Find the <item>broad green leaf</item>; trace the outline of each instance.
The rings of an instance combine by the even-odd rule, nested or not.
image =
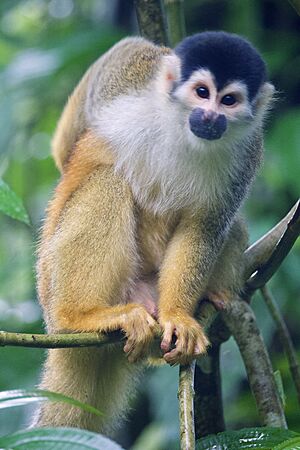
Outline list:
[[[276,450],[300,450],[300,436],[293,438],[286,441],[281,444],[280,444],[273,449]]]
[[[30,221],[27,213],[23,205],[21,200],[10,188],[4,181],[0,179],[0,211],[13,218],[23,222],[30,225]]]
[[[109,450],[123,450],[118,444],[101,435],[80,429],[68,428],[41,428],[24,431],[0,438],[0,449],[28,450]]]
[[[269,428],[248,428],[237,431],[230,431],[219,433],[216,435],[212,435],[197,441],[196,446],[196,450],[248,450],[252,449],[273,450],[278,445],[290,439],[295,438],[299,439],[299,434],[288,430],[277,428]]]
[[[36,389],[37,390],[12,390],[4,391],[0,392],[0,409],[12,407],[25,405],[29,403],[40,401],[48,400],[53,401],[60,401],[80,408],[86,411],[94,414],[100,416],[104,414],[97,409],[90,405],[66,396],[62,394],[49,391]]]

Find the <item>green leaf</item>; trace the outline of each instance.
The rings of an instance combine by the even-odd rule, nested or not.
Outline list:
[[[197,441],[196,446],[196,450],[248,450],[252,449],[273,450],[278,445],[290,439],[295,438],[299,439],[299,434],[295,433],[295,432],[279,428],[270,428],[267,427],[263,428],[248,428],[237,431],[230,431],[219,433],[216,435],[212,435]]]
[[[62,394],[49,391],[36,389],[37,390],[12,390],[4,391],[0,392],[0,409],[12,407],[25,405],[32,402],[42,401],[46,400],[55,401],[60,401],[80,408],[86,411],[94,414],[98,416],[104,415],[102,412],[90,405],[66,396]]]
[[[30,226],[30,221],[27,213],[23,205],[21,200],[10,188],[4,181],[0,179],[0,211],[13,218],[23,222]]]
[[[300,438],[299,436],[292,439],[290,439],[275,447],[273,450],[300,450]]]
[[[118,444],[103,436],[98,434],[83,430],[71,428],[41,428],[24,431],[0,438],[0,449],[29,450],[112,450],[123,450]]]

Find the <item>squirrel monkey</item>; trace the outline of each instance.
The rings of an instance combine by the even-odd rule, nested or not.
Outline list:
[[[49,333],[123,330],[127,338],[124,347],[113,345],[100,348],[53,349],[49,351],[40,388],[63,393],[99,408],[105,415],[100,418],[64,403],[48,403],[41,406],[36,418],[37,426],[74,426],[96,431],[110,430],[126,410],[129,396],[138,372],[139,364],[130,364],[146,357],[158,323],[163,331],[161,347],[165,361],[170,364],[184,364],[206,351],[208,341],[201,326],[193,317],[199,300],[207,298],[219,306],[240,289],[244,250],[247,244],[247,232],[237,213],[262,158],[262,136],[263,120],[273,93],[273,86],[267,82],[265,63],[251,44],[241,37],[223,32],[204,32],[185,39],[173,50],[157,46],[142,38],[127,38],[118,43],[91,66],[69,99],[59,122],[53,141],[53,155],[63,175],[49,206],[40,243],[38,265],[38,292]]]

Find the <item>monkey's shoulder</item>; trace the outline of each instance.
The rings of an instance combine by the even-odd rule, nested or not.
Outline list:
[[[160,47],[141,37],[131,37],[122,40],[114,46],[94,63],[92,70],[95,74],[90,85],[90,96],[96,102],[100,100],[108,101],[121,94],[125,94],[136,90],[138,91],[146,87],[149,82],[155,75],[158,70],[160,61],[162,56],[171,54],[172,50],[166,47]]]

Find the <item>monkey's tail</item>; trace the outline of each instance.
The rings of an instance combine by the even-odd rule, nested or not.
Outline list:
[[[94,406],[102,412],[104,416],[98,416],[66,403],[62,402],[44,402],[35,416],[32,426],[43,427],[50,426],[59,427],[63,426],[83,428],[91,431],[108,433],[117,428],[127,409],[130,398],[137,380],[140,369],[135,365],[128,363],[121,348],[112,345],[102,349],[93,348],[59,349],[50,349],[45,365],[43,376],[40,388],[64,394],[82,402]]]

